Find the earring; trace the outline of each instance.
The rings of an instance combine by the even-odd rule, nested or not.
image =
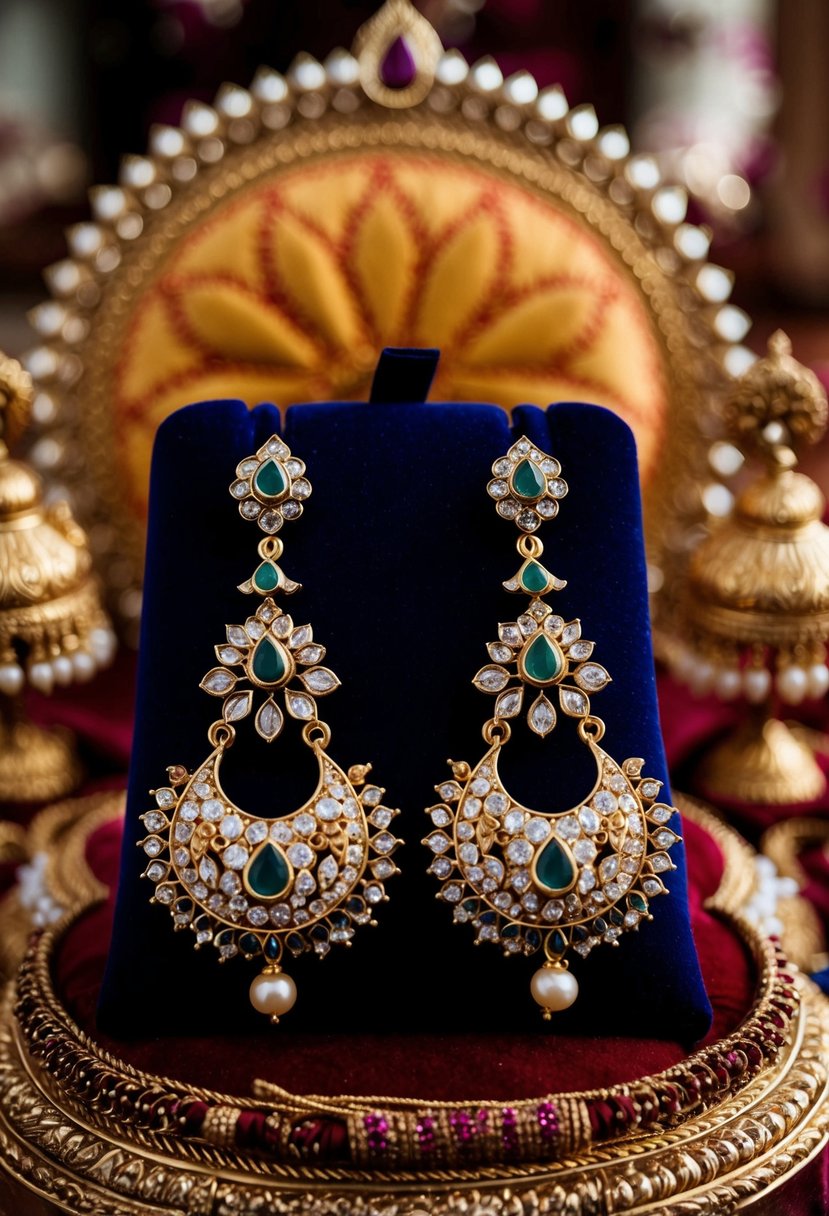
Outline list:
[[[506,955],[532,955],[543,948],[546,960],[531,978],[531,993],[546,1019],[575,1002],[579,985],[567,967],[570,950],[585,958],[600,941],[617,945],[621,933],[651,919],[650,900],[666,891],[661,875],[675,868],[667,851],[681,839],[667,825],[675,809],[657,800],[662,782],[641,776],[644,760],[631,758],[619,764],[599,746],[606,729],[603,720],[591,714],[590,697],[611,682],[606,669],[592,660],[594,644],[582,638],[580,620],[565,622],[543,600],[566,585],[542,565],[543,544],[534,534],[543,521],[554,518],[568,489],[558,462],[522,438],[494,465],[487,489],[501,518],[514,521],[520,531],[517,547],[522,563],[517,573],[502,585],[511,593],[529,595],[530,603],[516,621],[499,625],[498,639],[487,646],[491,662],[480,669],[472,682],[483,692],[496,696],[494,715],[482,729],[489,749],[477,765],[449,761],[453,779],[435,787],[442,801],[427,810],[434,828],[423,842],[435,856],[428,870],[443,883],[438,898],[453,906],[455,922],[469,922],[477,932],[476,941],[500,944]],[[557,711],[551,698],[555,689],[562,714],[577,719],[578,736],[594,757],[598,777],[586,799],[555,815],[526,808],[510,796],[498,772],[500,754],[511,735],[510,723],[526,710],[526,722],[537,737],[546,738],[556,726]]]
[[[284,546],[274,535],[286,521],[298,519],[312,490],[303,464],[277,435],[238,465],[230,491],[244,519],[255,521],[266,536],[258,545],[260,563],[239,591],[264,598],[244,625],[226,625],[226,640],[214,648],[219,664],[206,673],[199,687],[223,701],[221,717],[207,730],[212,752],[193,774],[179,764],[168,769],[169,785],[153,792],[157,806],[141,816],[149,835],[139,843],[150,860],[144,875],[155,885],[152,901],[168,907],[176,929],[192,929],[196,947],[212,942],[222,962],[239,955],[264,961],[263,969],[249,987],[252,1006],[275,1022],[296,1003],[296,983],[279,967],[285,946],[293,957],[311,951],[324,958],[333,943],[351,944],[355,925],[374,924],[373,909],[386,898],[383,882],[399,872],[391,858],[400,842],[388,830],[398,812],[381,805],[383,788],[364,784],[371,765],[356,765],[344,771],[327,754],[331,730],[317,715],[316,697],[332,693],[341,683],[329,668],[321,665],[326,649],[313,639],[311,625],[298,625],[274,603],[275,594],[293,595],[300,587],[278,565]],[[302,723],[302,738],[318,761],[319,779],[314,793],[300,809],[275,820],[262,819],[238,807],[222,789],[220,771],[225,752],[233,745],[238,723],[251,715],[258,700],[254,723],[259,736],[270,744],[281,734],[287,716]]]

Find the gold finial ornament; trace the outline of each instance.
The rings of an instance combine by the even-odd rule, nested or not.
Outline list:
[[[776,716],[779,708],[823,697],[829,688],[826,647],[829,636],[829,529],[821,522],[826,502],[815,482],[797,470],[796,446],[818,442],[827,426],[827,397],[816,376],[792,357],[789,339],[780,330],[770,338],[767,355],[753,364],[737,383],[722,412],[731,437],[762,462],[762,471],[739,492],[732,514],[713,529],[691,557],[684,612],[689,641],[676,652],[675,671],[698,695],[714,691],[723,701],[743,698],[753,707],[751,717],[704,760],[703,777],[713,792],[741,801],[790,804],[818,797],[826,783],[809,745]]]
[[[0,353],[0,803],[51,800],[69,792],[76,785],[80,771],[66,732],[40,730],[25,719],[20,696],[26,683],[47,694],[56,686],[89,679],[112,658],[116,642],[100,601],[85,537],[65,503],[45,504],[41,480],[28,464],[12,459],[7,446],[25,427],[32,399],[32,380],[16,361]]]
[[[353,50],[358,62],[360,82],[367,96],[379,104],[395,109],[410,107],[423,100],[432,88],[438,63],[443,53],[443,46],[435,30],[408,0],[387,0],[380,10],[361,27],[356,37]]]

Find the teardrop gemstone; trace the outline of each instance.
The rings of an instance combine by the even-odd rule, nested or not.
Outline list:
[[[260,684],[269,685],[275,685],[284,679],[289,669],[289,665],[281,645],[266,634],[258,643],[253,653],[250,670],[252,675]]]
[[[414,81],[417,71],[413,55],[404,37],[398,36],[393,40],[381,62],[379,70],[379,75],[382,82],[387,88],[400,89],[407,87]]]
[[[273,899],[283,894],[291,881],[291,871],[287,859],[280,849],[268,840],[253,855],[244,872],[244,880],[247,887],[252,894],[262,899]]]
[[[634,909],[643,913],[647,913],[648,907],[645,898],[636,891],[629,896],[628,901],[629,905]]]
[[[511,487],[513,491],[519,498],[529,501],[534,501],[540,498],[546,489],[545,479],[539,467],[528,459],[524,459],[517,466],[511,475]]]
[[[568,890],[574,883],[576,876],[576,867],[571,855],[557,839],[553,838],[541,851],[534,864],[534,874],[537,882],[551,894],[559,894]]]
[[[561,673],[563,668],[561,653],[555,642],[544,633],[540,633],[529,642],[522,653],[520,661],[520,670],[530,681],[538,685],[546,685],[554,682]]]
[[[530,594],[542,594],[546,592],[550,581],[547,573],[537,561],[530,559],[523,566],[520,575],[520,582],[523,590]]]
[[[271,458],[266,461],[258,470],[254,478],[254,489],[259,496],[270,500],[277,499],[285,493],[287,486],[286,477],[279,462]]]
[[[253,575],[252,582],[256,590],[264,594],[276,590],[280,583],[280,571],[278,566],[270,561],[263,561]]]

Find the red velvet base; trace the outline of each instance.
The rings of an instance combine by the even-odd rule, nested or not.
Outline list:
[[[276,1030],[263,1026],[262,1034],[241,1039],[193,1038],[116,1042],[96,1033],[94,1015],[111,925],[111,905],[87,915],[66,938],[57,963],[57,988],[79,1023],[105,1047],[138,1068],[220,1091],[247,1094],[255,1077],[270,1080],[296,1092],[332,1095],[347,1092],[441,1100],[522,1098],[555,1091],[606,1086],[667,1068],[688,1054],[681,1044],[667,1040],[508,1035],[418,1036],[308,1036],[287,1021]],[[722,870],[722,857],[714,840],[694,823],[685,823],[685,837],[688,844],[692,922],[707,987],[716,1010],[710,1038],[719,1038],[733,1028],[751,1003],[753,988],[752,968],[743,946],[730,930],[704,910],[703,901],[718,888]],[[115,821],[98,830],[90,839],[87,858],[97,877],[110,884],[117,872],[121,825]],[[608,995],[609,1023],[618,995]],[[223,974],[216,963],[216,984],[222,984]],[[474,1025],[474,996],[470,1003],[470,1022]],[[511,980],[505,966],[504,983]]]

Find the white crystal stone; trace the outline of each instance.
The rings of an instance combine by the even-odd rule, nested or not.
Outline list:
[[[295,693],[289,691],[286,696],[286,704],[291,715],[295,718],[302,720],[310,720],[314,718],[316,710],[313,699],[301,693]]]
[[[562,839],[569,841],[577,839],[581,833],[579,822],[574,816],[567,816],[556,823],[556,834]]]
[[[560,691],[561,700],[563,708],[570,714],[574,716],[582,716],[586,714],[588,710],[588,701],[582,693],[572,689],[562,688]]]
[[[225,807],[223,803],[215,799],[208,799],[202,803],[201,810],[201,814],[204,819],[214,823],[221,819],[225,812]]]
[[[430,835],[425,842],[430,849],[435,853],[443,853],[451,847],[451,842],[447,836],[442,832],[435,832]]]
[[[467,865],[474,865],[478,862],[479,856],[479,852],[477,846],[472,843],[465,843],[460,846],[458,850],[459,859]]]
[[[606,815],[612,814],[617,809],[617,799],[611,791],[601,790],[596,793],[592,800],[592,806],[600,813]]]
[[[588,691],[597,691],[603,688],[609,683],[610,679],[607,672],[601,665],[593,663],[586,663],[577,670],[574,677],[577,683]]]
[[[468,840],[473,838],[475,834],[475,829],[471,823],[462,820],[457,826],[456,833],[459,840]]]
[[[505,794],[496,791],[487,795],[484,805],[487,811],[492,814],[497,815],[501,814],[506,810],[509,805],[509,799]]]
[[[599,875],[602,881],[606,882],[614,878],[618,872],[619,866],[619,860],[618,856],[614,854],[604,858],[601,862],[599,868]]]
[[[397,843],[394,837],[386,832],[384,832],[375,837],[372,843],[376,851],[383,853],[387,853],[391,852]]]
[[[594,833],[600,829],[601,821],[599,814],[594,810],[587,807],[582,807],[577,815],[582,828],[587,832]]]
[[[578,862],[582,864],[590,864],[595,859],[597,851],[596,845],[589,839],[582,838],[575,842],[573,846],[573,855]]]
[[[249,851],[245,846],[238,844],[234,844],[225,849],[222,855],[223,861],[229,870],[239,870],[243,869],[249,858]]]
[[[532,843],[537,844],[547,839],[550,834],[551,826],[549,822],[542,818],[531,818],[525,828],[525,835]]]
[[[326,668],[317,668],[305,672],[301,677],[303,682],[309,690],[318,693],[323,694],[331,691],[337,687],[339,682],[334,674]]]
[[[243,824],[241,819],[238,815],[233,814],[223,817],[220,823],[219,828],[220,833],[228,840],[233,841],[243,834]]]
[[[586,895],[596,887],[596,877],[593,869],[583,869],[580,875],[577,884],[577,888],[580,894]]]
[[[290,846],[287,852],[288,859],[295,868],[300,869],[311,865],[314,859],[314,851],[306,844],[301,842]]]
[[[236,681],[236,677],[230,673],[220,669],[215,669],[207,675],[202,682],[204,688],[208,691],[215,694],[220,695],[230,690],[234,685]]]
[[[509,492],[509,487],[506,481],[495,479],[488,484],[488,492],[490,496],[496,499],[503,499]]]
[[[210,886],[215,886],[218,876],[218,870],[214,861],[208,857],[203,857],[199,864],[199,874],[204,883]]]
[[[151,837],[144,843],[143,847],[146,854],[150,857],[155,857],[159,855],[163,848],[163,843],[158,837]]]
[[[503,823],[506,830],[513,834],[520,832],[524,824],[525,817],[523,811],[517,810],[513,810],[504,816]]]
[[[435,827],[446,827],[452,822],[452,816],[445,807],[440,806],[431,811],[431,818]]]
[[[517,839],[510,842],[506,849],[506,855],[509,860],[515,864],[522,865],[527,863],[531,860],[533,853],[533,849],[529,842],[523,839]]]
[[[496,693],[501,691],[506,684],[509,678],[508,672],[501,667],[497,666],[489,666],[481,669],[474,681],[480,688],[487,692]]]
[[[393,819],[393,813],[391,809],[383,807],[378,807],[371,815],[369,820],[371,824],[379,828],[387,828]]]
[[[252,705],[252,691],[247,691],[233,694],[226,699],[223,706],[223,717],[226,722],[235,722],[247,716],[250,712]]]
[[[262,842],[268,836],[268,825],[261,821],[257,821],[249,825],[245,833],[245,837],[250,844],[255,845]]]
[[[528,720],[531,729],[537,734],[542,737],[546,736],[554,728],[556,721],[555,709],[544,695],[540,694],[529,711]]]
[[[517,623],[507,623],[505,624],[499,624],[499,637],[501,641],[514,648],[522,645],[523,641],[522,633]]]
[[[316,813],[319,818],[324,821],[331,822],[340,817],[342,809],[341,804],[331,797],[323,797],[316,805]]]
[[[480,797],[485,796],[490,791],[491,787],[489,780],[479,775],[471,784],[470,789],[473,794]]]

